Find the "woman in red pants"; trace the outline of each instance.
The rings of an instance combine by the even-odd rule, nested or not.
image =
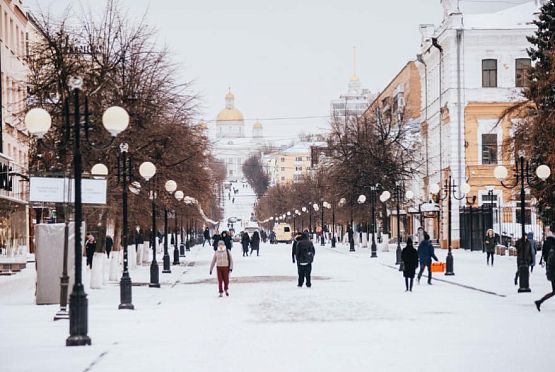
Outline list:
[[[229,275],[233,268],[233,260],[230,251],[226,249],[225,242],[221,239],[218,243],[216,252],[214,254],[213,259],[210,266],[210,275],[212,275],[213,268],[216,266],[219,292],[219,297],[222,297],[225,290],[226,296],[229,296],[228,287],[229,289]]]

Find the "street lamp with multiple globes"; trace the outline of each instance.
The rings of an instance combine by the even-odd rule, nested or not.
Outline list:
[[[321,246],[323,246],[325,245],[324,232],[324,208],[329,209],[333,208],[332,207],[331,204],[325,201],[323,201],[322,204],[321,221],[322,219],[322,233],[321,242]]]
[[[160,288],[159,277],[159,270],[156,258],[156,244],[157,238],[156,215],[156,181],[155,177],[156,173],[156,168],[154,164],[148,161],[142,163],[139,168],[140,175],[148,182],[150,181],[150,195],[152,211],[151,244],[153,254],[150,269],[150,280],[149,287],[154,288]]]
[[[457,197],[456,194],[457,185],[450,175],[445,181],[443,188],[443,197],[441,194],[442,190],[439,184],[432,184],[430,187],[430,192],[434,195],[436,195],[439,200],[443,200],[447,199],[448,203],[448,254],[446,260],[446,270],[445,275],[451,276],[454,275],[454,261],[452,253],[452,200],[453,198],[460,201],[466,198],[466,194],[470,192],[471,188],[469,184],[465,182],[460,187],[461,196]]]
[[[371,258],[377,258],[377,247],[375,238],[376,226],[377,225],[376,220],[375,206],[377,197],[377,194],[379,190],[379,185],[371,185],[370,188],[371,217],[371,229],[372,233],[371,254]],[[361,194],[358,198],[357,202],[360,204],[364,204],[367,199],[365,195]],[[385,191],[380,196],[380,201],[385,197],[385,202],[389,197],[389,192]],[[384,196],[387,195],[387,197]]]
[[[164,247],[163,264],[163,268],[162,273],[171,273],[170,262],[170,258],[168,250],[168,210],[166,206],[164,209]],[[170,196],[176,191],[177,187],[177,183],[173,180],[169,180],[165,183],[164,187],[166,191]]]
[[[174,228],[175,226],[174,233],[175,237],[174,238],[174,243],[173,261],[173,265],[179,265],[180,263],[179,256],[180,258],[180,252],[178,246],[178,217],[177,213],[178,213],[177,207],[174,212]],[[174,196],[178,203],[182,201],[184,197],[184,192],[180,190],[179,190],[175,192]]]
[[[80,92],[84,81],[79,77],[70,77],[69,82],[73,103],[73,123],[70,125],[70,99],[66,98],[64,105],[64,135],[59,147],[68,146],[70,137],[73,131],[73,160],[75,223],[74,241],[75,259],[75,280],[69,302],[70,335],[66,340],[66,346],[72,346],[91,345],[91,340],[88,334],[88,302],[82,279],[82,239],[81,232],[83,216],[82,205],[82,180],[81,129],[84,128],[85,136],[90,147],[95,148],[106,148],[112,144],[116,136],[127,128],[129,121],[129,116],[123,108],[116,106],[112,106],[105,111],[102,118],[104,128],[111,134],[111,142],[106,146],[98,146],[89,141],[89,135],[92,125],[89,121],[90,113],[88,109],[88,97],[85,96],[84,113],[81,112]],[[40,145],[45,145],[43,138],[50,128],[52,123],[51,115],[43,108],[35,108],[28,111],[24,119],[26,127],[30,134],[37,137]],[[81,121],[84,116],[84,123]]]
[[[319,205],[317,203],[313,203],[312,205],[312,209],[316,212],[318,212],[320,209]],[[315,217],[314,221],[313,238],[316,233],[316,223],[317,225],[316,218],[318,217]],[[316,237],[317,239],[317,234]]]
[[[303,218],[301,215],[301,232],[304,233]],[[305,213],[307,212],[307,209],[304,205],[301,209],[302,212]]]
[[[497,166],[494,170],[494,175],[500,182],[502,186],[508,189],[514,189],[520,186],[520,209],[521,239],[516,243],[521,245],[521,252],[525,251],[526,234],[525,229],[525,215],[526,211],[525,204],[525,189],[527,184],[531,188],[535,187],[551,176],[551,169],[546,165],[541,165],[536,168],[535,175],[539,181],[533,180],[533,175],[529,161],[526,161],[523,153],[520,153],[515,161],[514,178],[512,184],[505,184],[504,181],[508,176],[508,172],[507,168],[501,165]],[[518,270],[519,286],[518,293],[530,292],[528,266],[525,260],[520,260],[520,264]]]

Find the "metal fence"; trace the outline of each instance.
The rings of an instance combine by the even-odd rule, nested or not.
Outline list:
[[[493,228],[494,232],[499,235],[500,243],[506,246],[514,246],[516,241],[521,235],[521,212],[519,207],[490,207],[487,204],[477,208],[471,207],[464,207],[459,209],[460,221],[460,227],[461,247],[473,250],[483,250],[483,242],[487,229]],[[543,240],[543,225],[538,218],[535,207],[530,207],[525,210],[524,220],[526,233],[532,232],[535,240],[539,241]]]

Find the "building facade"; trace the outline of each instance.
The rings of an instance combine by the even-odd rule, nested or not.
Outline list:
[[[502,164],[509,165],[511,160],[503,140],[509,136],[512,122],[508,119],[500,119],[505,109],[522,99],[521,91],[527,81],[526,69],[531,65],[526,49],[530,46],[526,38],[535,31],[535,26],[531,23],[541,2],[533,1],[518,5],[510,4],[495,13],[475,14],[462,13],[458,0],[445,1],[441,2],[444,10],[443,22],[437,27],[430,25],[420,25],[421,47],[418,57],[422,91],[422,105],[420,129],[422,140],[429,145],[422,148],[422,157],[425,161],[425,173],[420,186],[423,195],[429,195],[431,184],[436,183],[442,185],[450,176],[458,187],[467,181],[472,187],[467,199],[477,196],[475,207],[487,202],[515,205],[514,198],[498,186],[494,192],[495,200],[490,200],[483,197],[487,192],[485,185],[498,185],[492,174],[495,166]],[[453,246],[459,247],[459,208],[464,206],[467,202],[464,198],[460,201],[453,199],[452,220]],[[441,219],[438,223],[442,247],[447,247],[447,200],[441,202]]]
[[[235,97],[230,89],[225,97],[225,107],[218,113],[216,120],[213,144],[214,155],[217,160],[224,164],[227,170],[227,179],[238,180],[243,179],[242,165],[248,157],[260,151],[264,144],[263,125],[257,120],[252,125],[250,136],[246,135],[244,117],[240,110],[235,107]]]
[[[22,121],[22,115],[26,107],[27,93],[26,89],[27,71],[25,60],[27,53],[31,25],[25,11],[21,0],[0,0],[0,21],[1,119],[0,160],[0,260],[12,260],[18,257],[26,258],[25,254],[29,246],[29,226],[28,189],[27,177],[28,169],[29,138]]]

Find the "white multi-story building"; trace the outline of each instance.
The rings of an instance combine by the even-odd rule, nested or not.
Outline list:
[[[473,187],[469,196],[477,196],[478,206],[486,200],[486,186],[498,184],[493,177],[493,168],[507,159],[503,154],[503,140],[510,136],[511,120],[500,119],[505,109],[522,99],[521,90],[527,83],[526,69],[530,66],[530,60],[526,51],[530,46],[527,39],[536,29],[532,23],[541,1],[531,1],[518,5],[506,3],[504,8],[492,13],[466,13],[460,8],[458,0],[443,0],[444,18],[438,28],[433,25],[420,25],[422,39],[420,52],[418,56],[422,94],[422,116],[421,132],[424,145],[422,158],[426,160],[426,171],[421,188],[424,195],[428,194],[432,183],[443,183],[451,176],[458,187],[466,181]],[[466,202],[453,200],[452,227],[454,247],[459,245],[459,207]],[[495,192],[496,198],[511,202],[511,195],[498,187]],[[442,218],[440,238],[444,247],[447,234],[446,218]],[[442,216],[447,216],[446,201],[442,207]]]
[[[29,137],[25,130],[21,117],[26,105],[27,94],[26,90],[27,68],[25,62],[29,40],[30,24],[21,0],[0,0],[0,30],[1,110],[0,168],[0,261],[8,256],[8,261],[19,255],[23,256],[29,245],[29,212],[27,202],[27,194],[28,186],[25,177],[19,176],[28,174],[28,148]]]
[[[331,114],[332,120],[335,120],[339,122],[344,121],[351,117],[360,117],[367,109],[373,97],[368,89],[362,89],[361,86],[360,80],[356,72],[355,57],[353,52],[353,73],[349,81],[347,93],[341,94],[339,98],[331,101]]]

